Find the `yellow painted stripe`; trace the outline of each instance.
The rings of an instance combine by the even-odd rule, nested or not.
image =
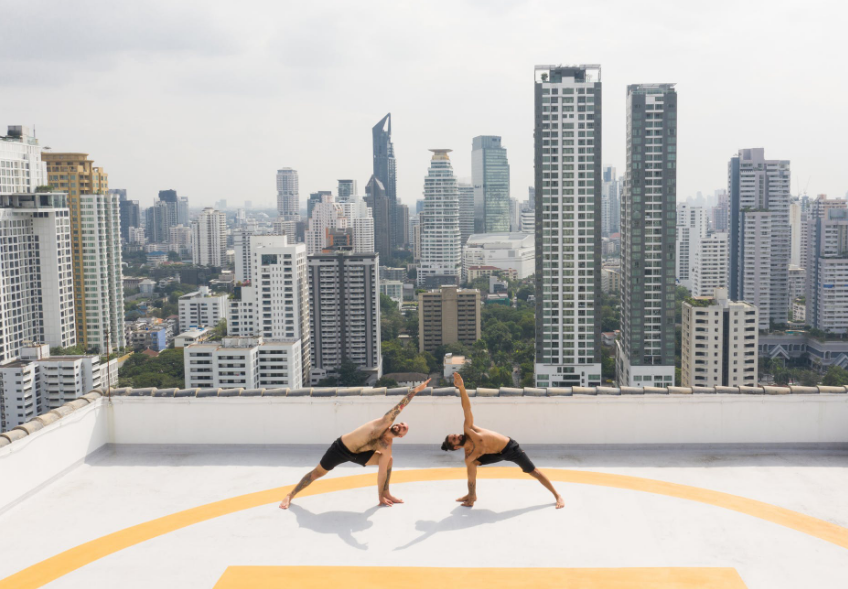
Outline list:
[[[406,589],[428,589],[451,586],[467,589],[563,589],[646,589],[743,589],[747,587],[733,568],[617,568],[609,569],[587,568],[460,568],[400,567],[309,567],[241,566],[228,568],[213,589],[324,589],[328,587],[343,587],[347,589],[371,589],[384,586],[397,586]]]
[[[29,567],[0,581],[0,589],[35,589],[101,558],[148,540],[213,518],[280,501],[293,485],[243,495],[189,509],[115,532],[68,550]],[[701,488],[643,478],[604,473],[555,469],[544,469],[551,481],[600,486],[645,492],[698,502],[738,512],[783,526],[826,541],[848,549],[848,529],[813,517],[755,500]],[[301,497],[373,486],[376,482],[376,473],[336,478],[320,479],[298,495]],[[466,479],[465,468],[394,470],[392,484]],[[504,467],[487,467],[478,470],[478,479],[528,479],[526,475],[516,468]]]

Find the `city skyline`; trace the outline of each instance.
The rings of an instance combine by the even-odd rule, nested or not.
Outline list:
[[[818,11],[768,5],[770,26],[742,32],[741,25],[761,10],[761,4],[717,4],[700,13],[657,12],[649,19],[634,7],[618,3],[580,7],[504,2],[489,10],[478,4],[458,4],[461,16],[482,22],[463,41],[447,35],[447,23],[435,23],[432,33],[445,41],[434,49],[422,39],[428,35],[427,14],[418,8],[387,5],[356,10],[326,6],[298,9],[279,24],[267,17],[249,42],[238,34],[246,19],[255,24],[255,10],[247,7],[232,15],[229,8],[178,11],[168,6],[110,7],[109,16],[87,23],[90,38],[106,39],[101,45],[83,41],[62,23],[74,17],[72,8],[59,6],[46,13],[34,5],[16,8],[9,31],[0,42],[6,74],[0,104],[9,124],[34,124],[42,143],[58,151],[91,152],[112,176],[110,185],[128,190],[128,197],[149,207],[159,189],[174,187],[200,209],[228,196],[232,202],[254,201],[256,208],[274,206],[274,171],[287,166],[300,171],[302,196],[321,190],[335,190],[337,178],[352,178],[362,187],[371,175],[369,130],[382,115],[392,112],[399,200],[408,206],[421,196],[420,179],[425,173],[427,148],[442,146],[453,149],[457,178],[471,176],[471,138],[483,134],[500,135],[510,151],[511,193],[520,196],[532,183],[532,119],[528,110],[527,67],[553,61],[603,63],[605,78],[604,166],[624,167],[624,97],[628,83],[670,81],[692,98],[680,114],[680,149],[687,154],[678,171],[678,200],[723,187],[725,163],[741,145],[761,146],[794,162],[793,192],[843,197],[848,187],[840,172],[838,139],[848,131],[848,121],[838,116],[842,82],[829,74],[827,61],[813,57],[839,53],[837,19],[816,20],[817,38],[814,49],[783,42],[811,23]],[[303,38],[304,21],[319,22],[330,31],[341,30],[344,21],[366,32],[353,44],[336,39],[307,56],[296,51]],[[554,35],[540,34],[568,15],[587,25],[564,44]],[[770,46],[769,59],[758,61],[757,76],[734,66],[738,56],[752,53]],[[802,71],[821,86],[814,95],[793,84],[779,85],[791,71]],[[375,75],[393,70],[393,82],[377,95],[367,91]],[[229,177],[211,173],[212,163],[225,160],[247,174]],[[43,31],[44,45],[22,49],[29,23]],[[249,134],[251,149],[234,150],[221,138]],[[446,83],[452,87],[448,108],[432,109]],[[387,39],[368,30],[404,29],[405,33],[388,32],[393,51],[381,51]],[[330,99],[332,88],[345,86],[345,103]],[[716,78],[735,90],[722,95],[712,90]],[[661,51],[656,38],[674,45],[674,52]],[[643,24],[658,34],[636,37]],[[55,108],[55,90],[63,94],[62,108]],[[193,63],[192,74],[185,77],[183,60]],[[779,128],[768,123],[772,117],[785,121]],[[81,124],[97,119],[105,125]]]

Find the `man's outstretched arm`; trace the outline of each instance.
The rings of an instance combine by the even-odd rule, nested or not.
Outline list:
[[[384,415],[383,420],[388,422],[389,425],[394,421],[405,406],[409,404],[416,394],[425,388],[431,380],[429,379],[416,387],[399,402],[396,406],[391,409]]]
[[[474,460],[466,460],[468,484],[468,494],[456,500],[461,502],[462,506],[473,507],[473,506],[477,499],[476,492],[476,488],[477,466]]]
[[[454,374],[454,385],[459,389],[461,397],[461,401],[465,419],[464,424],[464,430],[473,429],[473,412],[472,414],[470,399],[465,388],[463,379],[458,372]]]

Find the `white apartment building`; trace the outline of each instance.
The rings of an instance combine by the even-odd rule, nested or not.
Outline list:
[[[37,187],[49,184],[46,163],[41,160],[42,148],[29,128],[24,126],[9,126],[7,136],[0,136],[0,194],[29,193],[34,193]]]
[[[117,386],[118,378],[118,362],[115,358],[103,365],[98,355],[75,356],[51,356],[47,344],[23,346],[20,360],[0,366],[0,431],[11,429],[42,413],[56,408],[93,390]]]
[[[331,193],[321,194],[321,201],[314,204],[308,223],[308,228],[305,235],[307,250],[307,256],[322,252],[330,244],[329,231],[335,229],[346,229],[350,227],[349,219],[345,214],[344,206],[340,203],[335,202],[335,198]]]
[[[694,258],[698,250],[700,241],[706,237],[708,232],[708,221],[706,210],[702,207],[695,207],[685,203],[678,203],[677,209],[676,244],[675,275],[680,285],[693,292],[693,285],[692,274],[694,266]],[[714,291],[710,290],[709,295]]]
[[[728,301],[726,289],[716,289],[713,298],[699,298],[682,302],[681,386],[687,387],[700,386],[710,387],[719,386],[756,386],[758,381],[758,309],[749,303]]]
[[[129,244],[134,245],[145,245],[146,241],[145,233],[145,229],[142,227],[130,227],[128,229],[129,241],[128,239]]]
[[[421,262],[417,271],[417,282],[420,287],[434,287],[443,284],[459,284],[462,267],[462,256],[461,233],[459,217],[459,193],[448,153],[453,150],[445,149],[430,149],[433,154],[424,185],[424,208],[420,215],[420,234]]]
[[[301,341],[296,340],[256,337],[225,337],[222,341],[199,343],[186,346],[184,350],[185,388],[287,388],[295,389],[303,387],[303,375]]]
[[[192,224],[192,258],[193,264],[198,265],[220,267],[226,265],[227,255],[226,214],[209,207],[205,207],[198,218]]]
[[[66,194],[53,193],[0,195],[0,365],[19,359],[22,347],[28,342],[45,342],[51,346],[66,347],[76,345],[77,341],[73,285],[71,228]],[[117,288],[123,293],[123,288],[120,282]]]
[[[601,383],[600,330],[601,213],[601,141],[602,119],[600,65],[582,65],[578,66],[536,66],[534,79],[535,113],[535,209],[540,212],[541,224],[536,231],[536,349],[535,374],[538,387],[576,386],[595,386]]]
[[[374,221],[372,214],[371,209],[359,195],[350,195],[345,202],[341,204],[345,216],[348,220],[348,226],[353,229],[353,253],[362,254],[375,253]]]
[[[728,163],[729,221],[729,272],[728,277],[729,295],[732,300],[749,302],[758,308],[760,329],[769,329],[770,323],[783,324],[787,322],[789,310],[788,282],[791,242],[789,215],[790,162],[786,160],[765,160],[763,148],[741,149]]]
[[[182,255],[191,253],[192,249],[192,231],[191,227],[180,225],[169,227],[169,245],[168,250]]]
[[[261,336],[267,340],[280,341],[301,341],[299,348],[302,357],[299,365],[303,372],[300,382],[308,382],[311,363],[310,326],[306,246],[302,244],[289,244],[286,236],[274,235],[254,235],[250,242],[250,259],[252,278],[250,285],[237,287],[227,306],[227,331],[230,336],[254,337]]]
[[[801,254],[802,224],[802,209],[800,201],[794,200],[790,203],[789,210],[790,238],[790,264],[796,266],[801,266]]]
[[[370,376],[374,383],[382,374],[382,361],[380,337],[380,298],[379,257],[376,253],[358,254],[343,252],[326,253],[308,256],[308,270],[312,352],[311,381],[313,385],[336,373],[344,360],[348,360]]]
[[[272,233],[278,235],[286,235],[292,243],[296,241],[297,229],[297,221],[291,220],[287,220],[282,217],[279,217],[272,222]]]
[[[689,276],[691,284],[690,293],[696,297],[711,297],[717,287],[727,289],[728,257],[729,253],[728,246],[728,235],[724,233],[713,233],[699,240],[696,248],[692,254]]]
[[[531,235],[535,235],[535,211],[532,209],[523,209],[520,213],[520,217],[519,224],[521,233]]]
[[[192,328],[215,327],[221,320],[226,319],[226,314],[228,294],[212,294],[208,286],[201,286],[198,291],[186,294],[180,297],[178,302],[179,312],[179,322],[180,330],[186,331]]]
[[[299,203],[299,181],[297,171],[291,168],[283,168],[277,171],[276,178],[277,200],[277,208],[279,216],[286,220],[295,221],[299,220],[300,216]]]
[[[473,266],[493,266],[503,270],[514,270],[518,279],[523,279],[535,273],[535,235],[523,233],[485,233],[471,235],[466,243],[463,253],[463,270]]]
[[[808,285],[806,295],[807,312],[806,320],[814,328],[833,333],[848,334],[848,209],[832,207],[824,213],[824,217],[818,219],[810,224],[810,248],[808,254]]]

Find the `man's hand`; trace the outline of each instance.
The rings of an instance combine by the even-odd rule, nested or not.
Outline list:
[[[423,389],[427,387],[431,379],[426,379],[428,380],[424,382],[419,385],[412,390],[411,395],[413,397],[419,392],[423,390]]]
[[[467,495],[456,500],[462,504],[460,505],[467,507],[473,507],[477,499],[476,496]]]
[[[391,507],[393,504],[393,502],[385,496],[380,496],[379,503],[380,506],[387,506]]]
[[[464,388],[464,382],[461,376],[458,372],[453,373],[453,378],[454,386],[457,388]]]

